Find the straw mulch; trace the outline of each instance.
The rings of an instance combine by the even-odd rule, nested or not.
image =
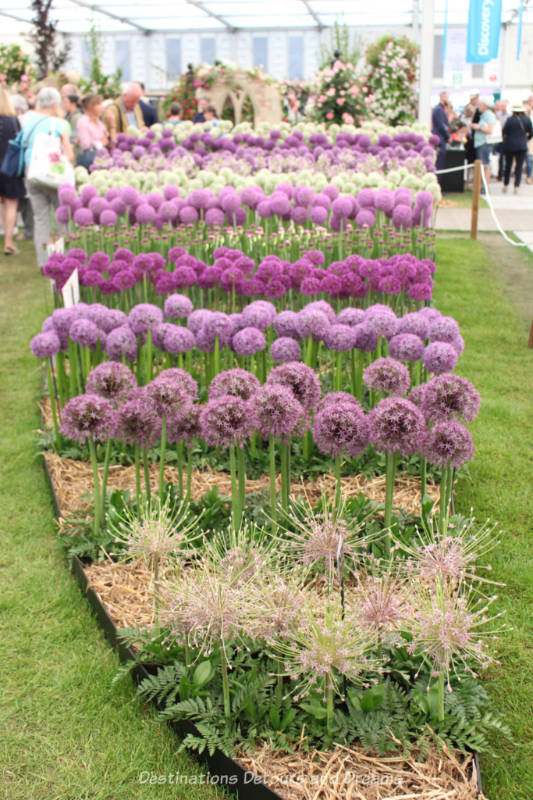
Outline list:
[[[282,797],[288,800],[483,800],[483,796],[478,792],[475,770],[471,756],[465,760],[445,748],[442,752],[432,748],[419,763],[416,759],[416,752],[407,758],[397,755],[385,757],[374,757],[357,748],[338,745],[332,750],[325,752],[313,751],[309,753],[298,751],[290,755],[274,752],[265,743],[255,755],[242,755],[238,759],[242,766],[259,778]]]
[[[151,570],[142,561],[135,561],[127,563],[119,563],[109,560],[94,563],[84,567],[91,588],[98,594],[108,613],[117,628],[130,628],[138,626],[142,628],[150,628],[154,623],[154,600]],[[164,570],[160,578],[166,577]]]
[[[91,506],[86,496],[92,491],[93,479],[90,463],[61,458],[55,453],[46,453],[45,457],[63,515],[78,511],[86,510]],[[344,497],[354,497],[361,493],[371,500],[381,503],[385,501],[386,480],[384,475],[371,478],[364,475],[343,477],[342,488]],[[231,481],[230,474],[209,469],[193,471],[191,493],[193,499],[198,500],[214,487],[218,487],[219,493],[224,496],[231,497]],[[420,485],[419,480],[399,475],[395,481],[394,503],[407,513],[418,514],[420,499]],[[311,503],[315,504],[322,495],[333,496],[335,488],[335,478],[327,473],[311,481],[291,483],[291,495],[296,496],[306,495]],[[109,471],[108,488],[135,491],[135,466],[112,465]],[[270,479],[266,475],[256,480],[246,479],[246,493],[268,491]],[[159,465],[150,465],[150,482],[153,490],[158,491]],[[178,485],[178,470],[168,466],[165,470],[165,481]],[[428,485],[427,490],[433,501],[437,502],[439,494],[438,486]],[[278,490],[280,487],[280,476],[278,475]]]

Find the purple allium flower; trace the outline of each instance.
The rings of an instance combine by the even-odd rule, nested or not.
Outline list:
[[[376,304],[366,309],[364,320],[365,325],[376,332],[380,336],[384,336],[389,339],[396,333],[397,319],[393,311],[389,308],[380,304]]]
[[[325,403],[315,415],[313,427],[313,437],[318,448],[324,455],[354,457],[364,452],[369,440],[369,425],[367,416],[357,402],[352,400],[348,401],[337,400]]]
[[[401,204],[394,206],[392,214],[392,221],[395,228],[407,230],[411,228],[413,224],[412,212],[410,206]]]
[[[141,203],[135,210],[135,220],[141,224],[146,224],[154,222],[157,216],[156,211],[153,206],[148,203]]]
[[[138,345],[135,335],[128,324],[124,324],[112,330],[108,335],[106,345],[107,354],[110,360],[117,361],[121,361],[123,356],[129,362],[134,362],[137,356]]]
[[[250,356],[266,348],[266,339],[264,333],[260,330],[254,327],[246,327],[237,332],[233,337],[231,343],[233,351],[240,356]]]
[[[321,206],[317,205],[310,208],[309,213],[309,217],[311,222],[316,225],[324,225],[327,220],[328,216],[328,210]]]
[[[370,427],[370,440],[377,449],[384,452],[399,452],[403,455],[415,452],[421,448],[426,430],[424,417],[420,409],[408,400],[400,397],[382,399],[369,415]]]
[[[458,468],[464,463],[471,460],[474,453],[474,447],[471,435],[467,429],[459,423],[451,421],[446,421],[437,424],[426,433],[422,449],[422,454],[432,464],[443,467],[452,466]]]
[[[337,216],[344,219],[348,217],[351,213],[353,209],[353,199],[348,196],[340,196],[333,200],[331,207],[332,212]]]
[[[375,205],[376,209],[384,212],[388,214],[393,211],[394,203],[394,194],[390,189],[382,188],[376,193],[375,198]]]
[[[429,337],[429,328],[430,324],[427,318],[420,312],[413,312],[405,315],[397,320],[396,334],[410,334],[418,336],[420,339],[425,340]]]
[[[208,309],[196,309],[189,315],[188,320],[188,326],[191,331],[196,335],[204,323],[209,317],[211,313]]]
[[[115,407],[126,400],[128,394],[137,384],[136,378],[128,367],[120,363],[113,361],[108,361],[100,364],[91,370],[87,378],[86,389],[88,393],[98,395],[110,400]]]
[[[437,423],[449,420],[460,419],[470,423],[476,418],[480,407],[480,396],[470,381],[454,374],[442,374],[433,378],[426,384],[422,404],[422,411],[428,421]]]
[[[104,209],[100,215],[100,224],[105,227],[112,227],[116,225],[118,218],[116,212],[109,208],[108,209]]]
[[[325,332],[323,337],[323,341],[327,348],[336,351],[343,352],[351,350],[354,346],[356,336],[353,328],[348,325],[340,323],[336,323],[331,325]]]
[[[425,392],[426,384],[420,384],[413,387],[409,393],[407,398],[413,403],[422,409],[422,405]]]
[[[161,418],[157,410],[154,400],[149,396],[146,387],[139,387],[132,390],[125,403],[119,407],[116,413],[116,426],[115,437],[119,440],[132,445],[138,444],[143,448],[149,448],[156,444],[161,434]]]
[[[368,326],[367,321],[354,326],[353,330],[355,335],[354,344],[355,348],[364,352],[372,352],[377,349],[378,341],[378,336],[377,332]]]
[[[439,341],[435,341],[426,346],[423,356],[423,363],[428,372],[438,375],[452,371],[456,365],[458,360],[458,354],[453,345]]]
[[[216,339],[218,338],[221,347],[230,343],[233,330],[233,325],[231,320],[228,315],[222,312],[208,312],[196,335],[196,341],[198,348],[204,352],[214,352]],[[189,327],[191,327],[190,322],[192,315],[189,316]]]
[[[364,310],[358,308],[348,307],[344,309],[337,315],[336,322],[344,325],[348,325],[352,327],[362,322],[365,314]]]
[[[301,348],[299,343],[295,339],[288,337],[281,337],[274,341],[273,341],[270,347],[270,358],[276,363],[284,363],[290,361],[299,361],[301,358]]]
[[[141,276],[151,271],[155,268],[155,264],[153,258],[153,254],[149,253],[142,253],[134,257],[132,264],[133,269],[138,272]]]
[[[86,184],[81,188],[80,195],[80,199],[83,204],[87,205],[93,198],[98,197],[98,191],[96,187],[90,184]]]
[[[37,334],[31,341],[30,347],[33,354],[38,358],[49,358],[57,354],[61,349],[61,342],[59,336],[52,330],[51,330]]]
[[[166,416],[172,414],[185,413],[191,405],[191,398],[179,377],[174,377],[166,373],[155,378],[145,387],[148,395],[154,402],[158,413],[162,416]]]
[[[87,208],[80,208],[75,211],[73,215],[73,219],[76,225],[83,226],[90,225],[94,224],[94,218],[92,212]]]
[[[433,321],[430,326],[430,330],[429,337],[432,342],[437,341],[452,343],[460,335],[459,326],[454,318],[445,316],[441,316]]]
[[[198,396],[198,386],[197,382],[187,371],[180,368],[171,368],[161,371],[159,377],[170,377],[175,382],[180,384],[190,396],[192,400],[196,400]]]
[[[200,422],[203,436],[208,444],[225,448],[235,446],[243,446],[246,440],[250,437],[252,430],[252,423],[249,403],[238,396],[224,395],[213,399],[210,399],[200,415]]]
[[[251,400],[250,405],[253,424],[263,438],[267,439],[271,436],[278,439],[287,440],[296,430],[305,412],[300,403],[296,398],[292,390],[287,386],[267,382],[255,392]]]
[[[159,307],[146,303],[136,305],[132,308],[128,316],[128,323],[132,331],[136,334],[144,334],[153,327],[163,322],[163,312]]]
[[[180,221],[184,224],[193,224],[197,222],[199,218],[199,213],[196,208],[190,205],[186,205],[181,208],[179,213]]]
[[[311,335],[317,341],[322,340],[327,330],[331,324],[326,314],[321,310],[317,308],[312,308],[306,307],[298,313],[298,319],[300,334],[302,338],[306,338]]]
[[[172,294],[167,297],[164,304],[164,314],[170,319],[180,318],[189,316],[193,310],[193,305],[190,299],[186,295],[178,294]]]
[[[335,392],[331,392],[326,394],[320,399],[315,408],[315,415],[319,413],[325,406],[331,403],[352,403],[359,406],[357,399],[349,393],[344,391],[339,391]]]
[[[60,205],[56,208],[55,215],[56,221],[62,224],[65,224],[69,222],[71,208],[67,205]]]
[[[244,307],[242,313],[243,320],[246,322],[247,326],[258,328],[259,330],[264,331],[271,325],[276,318],[276,308],[271,302],[263,300],[259,300],[251,303]]]
[[[290,337],[294,339],[298,339],[301,337],[301,333],[298,313],[291,310],[288,310],[279,312],[273,322],[273,328],[278,335],[282,337]]]
[[[60,429],[61,433],[69,439],[82,444],[88,439],[106,441],[114,435],[115,418],[113,408],[109,400],[95,394],[88,393],[72,398],[63,409]]]
[[[424,350],[424,343],[417,335],[408,333],[401,333],[392,337],[389,342],[389,352],[392,357],[400,361],[413,362],[417,361],[422,358]]]
[[[118,290],[125,290],[132,287],[136,284],[137,280],[135,274],[132,270],[128,269],[126,270],[121,270],[115,274],[113,279]]]
[[[256,376],[246,370],[237,368],[223,371],[214,377],[209,386],[209,399],[215,399],[224,395],[229,395],[239,397],[244,400],[249,400],[260,387],[260,383]]]
[[[463,353],[465,347],[465,343],[463,338],[459,333],[458,336],[453,339],[450,343],[455,349],[459,356]]]
[[[176,354],[188,352],[194,348],[196,343],[193,333],[187,328],[180,326],[171,325],[164,333],[162,342],[164,350],[171,354]]]
[[[69,329],[69,336],[72,341],[84,346],[91,348],[95,347],[100,335],[99,327],[88,319],[80,318],[75,320],[74,320]]]
[[[368,208],[363,208],[358,211],[355,220],[358,227],[367,227],[369,228],[374,226],[376,221],[376,217],[374,211]]]
[[[268,376],[267,384],[279,384],[286,386],[292,390],[296,398],[301,404],[305,411],[309,411],[315,406],[319,399],[321,394],[321,389],[319,380],[314,371],[309,367],[299,362],[288,362],[274,368]]]
[[[234,290],[235,292],[240,293],[244,283],[244,274],[239,268],[232,264],[229,268],[224,269],[220,277],[220,285],[223,290],[230,292]]]
[[[190,443],[201,435],[200,418],[201,407],[197,405],[192,404],[187,411],[176,414],[170,414],[167,419],[167,442],[172,443],[181,442]]]
[[[433,282],[429,283],[415,283],[410,286],[408,292],[410,299],[420,301],[426,301],[431,300],[433,286]]]
[[[132,251],[127,248],[121,247],[115,251],[113,258],[114,260],[118,260],[125,261],[130,264],[134,261],[134,255]]]
[[[385,357],[376,360],[364,369],[363,376],[363,381],[368,388],[391,395],[405,395],[409,389],[410,383],[410,376],[409,371],[405,365],[393,358]]]

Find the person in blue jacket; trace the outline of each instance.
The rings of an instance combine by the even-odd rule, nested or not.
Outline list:
[[[437,154],[436,165],[437,171],[445,168],[446,156],[446,146],[450,136],[450,132],[447,113],[447,109],[449,101],[449,93],[445,91],[440,93],[439,102],[432,110],[432,131],[433,135],[438,136],[440,141]]]

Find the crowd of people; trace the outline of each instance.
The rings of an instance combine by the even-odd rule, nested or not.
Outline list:
[[[123,86],[121,96],[115,100],[104,100],[100,95],[91,93],[81,97],[75,84],[65,84],[60,91],[51,87],[43,87],[36,96],[30,93],[24,96],[10,93],[4,88],[0,88],[0,166],[4,160],[10,140],[14,140],[21,130],[26,172],[30,164],[35,136],[41,132],[60,138],[62,151],[72,165],[90,167],[99,149],[113,143],[117,136],[131,126],[143,130],[158,122],[158,111],[144,96],[144,87],[139,83],[128,83]],[[23,177],[12,177],[0,172],[0,193],[4,239],[4,255],[19,253],[14,236],[18,211],[22,216],[23,230],[17,238],[34,239],[38,265],[43,266],[46,260],[46,247],[51,238],[51,213],[57,206],[57,190]],[[198,100],[198,109],[193,121],[216,124],[217,112],[205,97]],[[168,120],[174,124],[182,122],[180,104],[172,103]]]
[[[512,177],[514,178],[514,192],[518,193],[525,164],[527,184],[533,181],[533,95],[522,102],[511,106],[506,100],[494,100],[492,96],[482,96],[476,91],[471,94],[469,102],[460,113],[453,107],[448,91],[442,91],[439,97],[439,102],[432,110],[432,131],[439,139],[436,166],[438,171],[445,169],[447,148],[452,147],[464,147],[466,160],[471,164],[476,158],[482,161],[486,183],[490,183],[492,172],[491,157],[496,155],[497,167],[497,180],[503,182],[502,193],[506,192]]]

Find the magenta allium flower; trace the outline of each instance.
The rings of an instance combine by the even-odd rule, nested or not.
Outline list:
[[[429,337],[429,331],[430,325],[429,321],[425,315],[419,312],[413,312],[405,315],[397,320],[396,334],[410,334],[418,336],[420,339],[425,340]]]
[[[208,444],[225,448],[235,446],[243,446],[252,433],[252,423],[249,403],[241,398],[229,395],[224,395],[213,399],[210,399],[200,415],[200,422],[203,436]]]
[[[232,339],[232,348],[235,353],[240,356],[250,356],[265,349],[266,345],[266,339],[264,333],[260,330],[254,327],[246,327],[236,333]]]
[[[330,322],[324,311],[317,308],[307,308],[307,307],[298,312],[298,320],[301,337],[306,338],[311,335],[317,342],[324,338],[325,331],[330,327]]]
[[[396,397],[382,399],[369,415],[370,427],[370,442],[379,450],[385,452],[399,452],[404,455],[415,452],[421,448],[426,430],[425,420],[421,410],[407,399]]]
[[[354,346],[356,336],[353,328],[348,325],[340,323],[336,323],[327,328],[323,337],[323,341],[326,347],[334,351],[343,352],[351,350]]]
[[[164,314],[170,319],[180,318],[189,316],[193,310],[193,305],[190,299],[186,295],[180,294],[171,294],[166,299],[164,305]]]
[[[156,212],[152,205],[146,202],[139,205],[135,210],[135,220],[142,224],[147,224],[153,222],[156,218]]]
[[[154,400],[149,396],[145,387],[140,387],[131,391],[127,401],[116,411],[116,426],[115,437],[119,440],[132,445],[138,444],[144,448],[149,448],[156,444],[161,434],[161,418],[157,410]]]
[[[353,329],[355,335],[354,342],[354,347],[363,352],[372,352],[377,349],[378,341],[378,335],[376,331],[369,327],[367,323],[363,322],[354,326]]]
[[[69,439],[82,444],[88,439],[106,441],[114,435],[115,416],[112,405],[109,400],[95,394],[84,394],[73,398],[67,403],[62,412],[61,419],[60,432]]]
[[[445,316],[442,316],[431,322],[429,337],[432,342],[437,341],[452,343],[460,335],[459,326],[454,318]]]
[[[179,376],[178,377],[167,374],[161,374],[155,378],[145,387],[147,395],[154,401],[157,412],[162,416],[166,416],[172,414],[185,413],[191,405],[191,398]]]
[[[214,377],[209,386],[209,399],[215,399],[224,395],[229,395],[239,397],[244,400],[249,400],[260,387],[260,383],[256,376],[246,370],[237,368],[223,371]]]
[[[392,357],[400,361],[413,362],[417,361],[422,358],[424,350],[424,343],[416,334],[402,333],[392,337],[389,342],[389,352]]]
[[[161,372],[158,377],[170,377],[175,382],[179,383],[185,390],[188,393],[192,400],[196,400],[198,396],[198,383],[187,371],[179,368],[169,368]]]
[[[428,372],[438,375],[452,371],[456,365],[459,357],[457,352],[453,345],[439,341],[435,341],[426,346],[423,356],[423,363]]]
[[[345,402],[341,400],[329,402],[323,405],[320,411],[315,414],[313,429],[313,438],[319,450],[325,455],[354,457],[364,452],[369,440],[369,425],[367,416],[357,402]]]
[[[454,374],[443,374],[433,378],[426,384],[422,404],[422,411],[428,421],[437,423],[449,420],[460,419],[467,422],[473,421],[479,412],[480,404],[480,396],[470,381]]]
[[[233,329],[233,324],[228,315],[222,312],[212,312],[206,311],[205,316],[199,330],[195,333],[197,346],[204,352],[214,352],[217,337],[221,346],[226,346],[231,340]],[[189,327],[191,327],[191,319],[195,312],[189,318]]]
[[[299,362],[288,362],[274,368],[268,377],[267,383],[272,384],[280,384],[286,386],[292,390],[296,398],[301,404],[305,411],[309,411],[315,406],[319,399],[321,394],[321,389],[319,380],[313,369]]]
[[[39,358],[49,358],[57,354],[61,349],[61,342],[59,336],[52,330],[51,330],[37,334],[31,341],[30,346],[33,355]]]
[[[410,299],[418,301],[426,301],[431,300],[433,286],[433,282],[429,283],[415,283],[410,286],[408,292]]]
[[[92,212],[87,208],[79,208],[74,212],[73,217],[74,222],[79,226],[92,225],[94,224],[94,218]]]
[[[242,311],[242,316],[245,321],[247,326],[258,328],[259,330],[264,331],[271,325],[276,318],[276,308],[271,302],[263,300],[257,300],[244,307]]]
[[[337,315],[336,322],[344,325],[348,325],[352,327],[359,324],[363,321],[365,313],[363,309],[348,307],[344,309]]]
[[[474,447],[471,435],[467,429],[458,422],[446,421],[437,424],[426,433],[422,448],[422,454],[432,464],[443,467],[453,466],[457,468],[473,458]]]
[[[301,358],[301,349],[300,344],[296,340],[289,337],[281,337],[274,341],[273,341],[270,347],[270,358],[276,363],[284,363],[290,361],[299,361]]]
[[[392,310],[386,306],[380,304],[376,304],[366,309],[364,320],[364,324],[369,328],[375,331],[379,335],[385,336],[388,340],[396,333],[397,320],[396,316]]]
[[[96,324],[85,318],[81,318],[74,320],[69,329],[69,336],[72,341],[84,346],[91,348],[95,347],[100,335],[100,331]]]
[[[167,441],[170,443],[182,442],[191,443],[193,439],[199,438],[201,434],[200,417],[201,407],[197,405],[192,404],[187,411],[176,414],[170,414],[167,418]]]
[[[377,359],[366,368],[363,373],[363,381],[368,388],[391,395],[405,395],[409,389],[410,383],[410,376],[409,371],[405,365],[393,358],[386,357]]]
[[[255,392],[250,402],[250,408],[254,426],[263,438],[273,437],[287,441],[297,428],[304,414],[304,410],[292,391],[289,387],[278,384],[269,384],[268,382]]]
[[[176,354],[188,352],[194,348],[196,343],[193,333],[187,328],[181,326],[171,325],[164,332],[162,344],[165,351],[171,354]]]
[[[289,337],[295,339],[301,338],[301,332],[298,313],[291,310],[286,310],[278,313],[273,322],[273,327],[276,333],[281,337]]]
[[[153,327],[163,322],[163,311],[158,307],[148,303],[143,303],[135,306],[131,309],[128,318],[128,323],[132,331],[136,334],[141,334],[145,333]]]
[[[115,361],[121,361],[124,355],[126,361],[131,362],[136,360],[138,347],[136,338],[129,325],[121,325],[111,331],[108,335],[106,343],[106,349],[109,359]]]
[[[100,364],[91,370],[87,378],[86,389],[88,393],[101,396],[111,401],[114,406],[118,405],[125,401],[129,393],[137,384],[136,378],[129,368],[121,363],[113,361],[108,361]]]
[[[134,286],[137,281],[135,274],[132,270],[128,269],[120,271],[116,273],[113,279],[118,290],[125,290]]]
[[[355,397],[349,393],[344,391],[338,391],[336,392],[330,392],[326,394],[320,399],[315,408],[315,414],[318,414],[327,405],[334,403],[350,403],[359,406],[359,403]]]

